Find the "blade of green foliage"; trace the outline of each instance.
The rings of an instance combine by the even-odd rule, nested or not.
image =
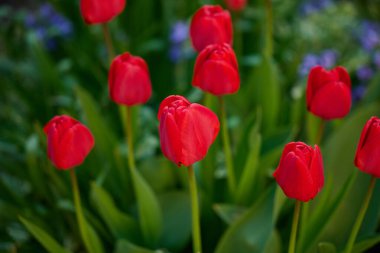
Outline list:
[[[105,158],[110,163],[113,159],[113,151],[116,144],[116,138],[113,131],[111,129],[106,123],[106,122],[98,110],[98,104],[91,96],[88,92],[79,86],[75,86],[75,92],[81,107],[83,111],[83,115],[86,121],[87,126],[89,127],[94,136],[96,143],[95,147],[100,152],[98,152],[100,156]]]
[[[160,238],[162,232],[163,222],[162,213],[157,197],[149,185],[146,181],[140,174],[140,172],[134,169],[132,171],[132,175],[134,187],[136,193],[136,197],[138,206],[140,225],[145,241],[147,245],[155,246]]]
[[[48,252],[53,253],[70,253],[60,245],[59,244],[56,240],[52,238],[49,234],[39,227],[26,219],[22,217],[19,217],[19,219],[28,230],[43,246]]]
[[[360,241],[355,244],[353,249],[353,253],[360,253],[364,252],[372,247],[377,244],[380,243],[380,235],[377,235],[372,237],[364,239]]]
[[[248,211],[232,224],[230,226],[224,234],[216,247],[216,253],[229,253],[233,252],[237,253],[254,252],[262,252],[274,228],[273,215],[275,187],[271,187]]]
[[[337,251],[335,245],[329,242],[320,242],[322,243],[318,243],[318,253],[336,253]]]
[[[143,248],[144,247],[137,246],[133,244],[126,240],[119,240],[118,242],[117,240],[116,248],[114,252],[115,253],[158,253],[161,251],[155,251]]]
[[[217,214],[226,224],[230,225],[232,224],[247,211],[247,208],[240,206],[225,204],[215,204],[213,207],[214,210]]]
[[[278,230],[274,229],[268,241],[264,250],[264,253],[281,253],[282,251],[281,237],[278,231]]]
[[[168,249],[174,252],[179,252],[186,246],[190,239],[191,235],[191,208],[189,196],[187,192],[172,191],[164,194],[159,197],[160,204],[162,209],[163,219],[165,222],[163,224],[163,232],[160,241],[160,246]]]
[[[271,58],[263,55],[262,60],[259,66],[255,67],[250,77],[248,82],[252,87],[249,93],[254,97],[256,105],[262,109],[263,123],[263,128],[264,133],[271,132],[276,125],[278,119],[280,102],[280,89],[277,70],[275,64]]]
[[[91,198],[100,215],[103,219],[112,233],[115,238],[120,239],[124,238],[132,241],[136,241],[139,237],[140,231],[137,222],[133,218],[119,210],[116,206],[113,200],[109,194],[100,186],[95,183],[91,183]]]

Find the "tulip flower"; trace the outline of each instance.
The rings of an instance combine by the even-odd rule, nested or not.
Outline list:
[[[78,121],[66,115],[56,116],[47,123],[44,128],[44,131],[47,137],[47,152],[49,158],[58,169],[63,170],[69,170],[71,181],[77,220],[81,235],[87,252],[94,253],[99,251],[93,243],[89,239],[89,232],[81,206],[79,189],[76,176],[73,168],[83,163],[84,160],[94,146],[94,139],[89,129]]]
[[[346,70],[342,67],[337,67],[329,71],[320,66],[313,67],[309,74],[306,93],[307,107],[308,110],[315,115],[325,120],[329,120],[333,119],[342,118],[349,113],[351,106],[351,83],[350,78]]]
[[[131,106],[139,104],[143,104],[147,102],[151,96],[152,90],[148,67],[144,60],[140,57],[134,56],[129,53],[124,53],[124,54],[117,56],[112,62],[109,74],[109,93],[111,98],[115,103],[123,105]]]
[[[214,44],[207,47],[199,54],[196,60],[193,77],[192,84],[197,87],[216,96],[218,96],[235,93],[240,89],[240,80],[237,60],[234,51],[228,44],[224,43],[225,44]]]
[[[286,145],[284,149],[278,166],[273,175],[277,182],[284,192],[287,197],[297,199],[294,211],[294,215],[288,253],[295,253],[296,238],[299,216],[301,208],[301,201],[306,202],[314,198],[322,188],[324,184],[323,163],[321,154],[318,146],[316,144],[313,150],[313,148],[301,142],[291,142]]]
[[[183,96],[168,96],[161,104],[158,113],[158,118],[160,122],[159,130],[160,136],[161,148],[165,156],[177,165],[189,166],[203,159],[206,155],[208,150],[218,134],[220,125],[217,116],[209,109],[199,104],[191,103]]]
[[[371,117],[367,122],[364,127],[361,134],[358,146],[356,152],[354,163],[360,170],[372,176],[369,184],[367,192],[365,196],[360,210],[358,214],[355,222],[353,227],[344,252],[347,253],[351,253],[353,249],[357,235],[360,229],[369,205],[370,201],[372,197],[376,182],[376,178],[380,178],[380,167],[379,169],[380,161],[380,148],[379,144],[380,138],[380,119],[377,117]]]
[[[94,139],[89,129],[78,121],[66,115],[57,116],[48,122],[44,128],[44,131],[47,136],[47,149],[48,157],[57,168],[62,170],[66,170],[82,164],[94,145]]]
[[[228,8],[229,9],[233,11],[239,11],[243,10],[246,6],[247,2],[247,0],[225,0],[225,2]]]
[[[126,4],[126,0],[106,0],[108,1],[102,0],[80,0],[80,8],[84,21],[88,24],[95,24],[104,23],[108,22],[121,13],[124,9]]]
[[[192,44],[195,50],[199,52],[209,45],[217,43],[227,43],[232,45],[233,35],[233,31],[231,17],[229,12],[221,7],[217,5],[216,6],[210,5],[206,5],[198,9],[192,18],[190,26],[190,36]]]

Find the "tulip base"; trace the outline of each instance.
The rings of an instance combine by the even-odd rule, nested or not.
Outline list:
[[[291,234],[290,238],[289,247],[288,253],[295,253],[296,243],[296,241],[299,219],[301,207],[301,202],[297,200],[295,204],[295,206],[293,218]]]
[[[192,219],[192,224],[193,246],[193,252],[196,253],[200,253],[202,252],[201,245],[201,240],[200,221],[199,208],[198,195],[194,170],[192,165],[188,167],[188,172],[189,188],[191,197]]]
[[[348,241],[344,252],[347,253],[351,253],[358,233],[361,226],[367,210],[372,196],[376,181],[376,177],[372,177],[366,194],[363,203],[356,220]]]

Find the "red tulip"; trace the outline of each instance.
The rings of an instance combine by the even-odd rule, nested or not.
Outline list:
[[[78,121],[66,115],[56,116],[45,125],[44,131],[47,136],[47,152],[49,158],[58,169],[66,170],[81,164],[94,146],[94,139],[89,129]]]
[[[228,8],[233,11],[239,11],[243,10],[246,6],[247,2],[247,0],[225,0],[225,2]]]
[[[350,78],[346,70],[342,67],[337,67],[329,71],[320,66],[315,66],[310,72],[307,85],[307,107],[310,112],[326,120],[329,120],[338,118],[342,118],[349,113],[351,105],[351,83]]]
[[[323,163],[321,154],[318,146],[316,144],[313,150],[313,148],[301,142],[292,142],[285,145],[279,165],[273,175],[279,185],[287,196],[301,201],[306,202],[314,198],[324,185]]]
[[[192,84],[200,89],[218,96],[219,95],[231,94],[238,91],[240,86],[240,81],[237,62],[235,54],[232,48],[227,44],[214,44],[205,48],[198,56],[195,64]]]
[[[93,24],[104,23],[108,22],[116,16],[120,14],[124,9],[126,4],[126,0],[80,0],[80,7],[81,13],[84,19],[87,24]]]
[[[128,53],[124,53],[113,60],[109,73],[109,93],[112,100],[116,103],[130,106],[138,104],[143,104],[147,102],[151,96],[152,90],[148,67],[144,60],[140,57],[134,56]]]
[[[199,8],[194,15],[191,21],[190,30],[190,36],[194,49],[199,52],[209,45],[217,43],[227,43],[232,45],[232,23],[230,15],[228,11],[223,9],[219,6],[206,5]]]
[[[379,146],[380,140],[380,119],[376,117],[372,117],[367,122],[362,131],[359,143],[357,148],[354,165],[364,172],[372,175],[379,178],[380,176],[380,144]]]
[[[209,148],[218,134],[220,125],[217,116],[209,109],[199,104],[190,103],[185,97],[173,95],[163,100],[160,106],[158,114],[158,118],[160,122],[159,129],[161,148],[165,156],[179,166],[189,166],[202,159],[206,156]]]

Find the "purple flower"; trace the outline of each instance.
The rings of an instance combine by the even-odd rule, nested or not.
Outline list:
[[[376,51],[378,52],[375,52],[374,56],[373,61],[377,68],[380,69],[380,51]]]
[[[320,65],[324,67],[325,68],[331,68],[336,65],[336,63],[338,55],[336,51],[331,49],[330,49],[323,51],[320,56]]]
[[[353,101],[355,101],[356,102],[361,100],[365,94],[365,93],[367,89],[365,85],[361,84],[357,86],[352,89],[352,97]]]
[[[300,8],[301,15],[302,15],[306,16],[314,13],[319,11],[323,11],[323,10],[328,8],[329,7],[333,4],[333,1],[331,0],[308,0],[303,2]]]
[[[171,43],[178,44],[183,42],[187,40],[188,36],[188,25],[187,23],[182,21],[178,21],[172,25],[170,33],[170,39]]]
[[[358,69],[357,68],[356,74],[359,80],[364,81],[368,80],[373,76],[374,72],[369,66],[363,66]]]
[[[302,63],[300,66],[299,71],[300,75],[305,76],[308,74],[311,68],[317,65],[319,65],[319,58],[317,55],[313,54],[307,54],[304,58]]]
[[[362,46],[365,50],[370,51],[380,45],[380,24],[378,23],[367,21],[361,22],[360,29],[358,34],[358,38]]]

